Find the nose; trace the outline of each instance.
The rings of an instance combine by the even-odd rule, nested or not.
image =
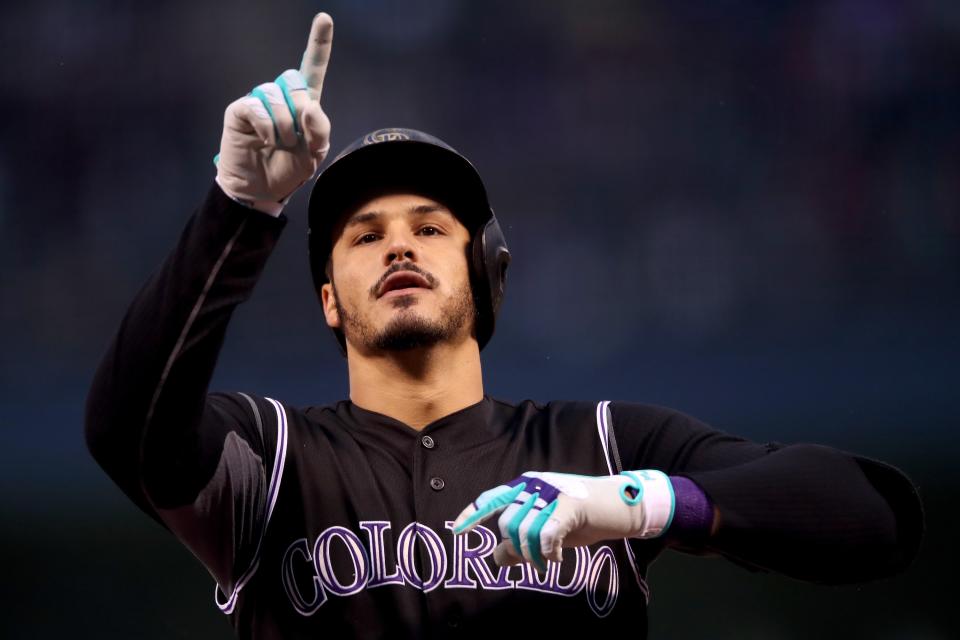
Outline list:
[[[399,261],[416,261],[417,256],[414,250],[412,241],[403,234],[395,234],[390,239],[386,247],[384,258],[385,265],[388,266],[394,262]]]

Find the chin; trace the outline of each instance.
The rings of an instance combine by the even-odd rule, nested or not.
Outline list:
[[[381,350],[394,351],[404,351],[433,346],[442,341],[450,338],[442,323],[429,321],[418,314],[403,314],[390,322],[375,338],[373,346]]]
[[[344,323],[347,339],[369,351],[406,351],[433,346],[445,342],[455,342],[472,333],[475,311],[469,286],[465,285],[448,300],[423,299],[420,293],[414,293],[390,296],[389,305],[378,305],[370,316],[354,315],[338,303],[337,308]]]
[[[407,309],[417,304],[418,300],[415,294],[406,294],[404,295],[395,297],[390,300],[390,303],[393,309]]]

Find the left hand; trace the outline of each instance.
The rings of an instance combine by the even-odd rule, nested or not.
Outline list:
[[[454,532],[459,534],[500,513],[498,520],[502,541],[494,550],[494,559],[500,567],[527,561],[545,571],[547,559],[561,562],[563,548],[589,545],[600,541],[621,538],[651,538],[659,536],[669,527],[674,512],[674,495],[669,478],[660,470],[624,471],[622,475],[597,477],[547,472],[527,472],[507,483],[484,492],[470,505],[461,512],[454,523]]]

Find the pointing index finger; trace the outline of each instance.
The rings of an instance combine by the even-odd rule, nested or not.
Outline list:
[[[502,485],[482,493],[473,503],[463,510],[454,522],[454,533],[461,533],[471,528],[476,524],[507,508],[525,488],[526,483],[522,482],[514,487]]]
[[[327,13],[320,12],[314,17],[308,42],[301,63],[300,71],[306,82],[308,90],[313,99],[320,100],[324,78],[329,61],[333,34],[333,20]]]

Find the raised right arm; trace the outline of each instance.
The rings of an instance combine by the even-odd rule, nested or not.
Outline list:
[[[167,506],[192,500],[212,474],[218,447],[214,443],[231,424],[247,424],[253,420],[238,402],[207,404],[207,390],[230,316],[236,305],[248,298],[286,221],[239,205],[214,184],[204,202],[189,220],[176,247],[135,297],[97,370],[87,400],[85,433],[91,453],[106,472],[137,505],[157,519],[156,500]]]
[[[226,108],[215,186],[188,223],[173,251],[136,296],[98,369],[88,396],[85,427],[88,447],[106,472],[138,506],[174,532],[204,563],[228,594],[256,548],[266,520],[269,492],[275,489],[284,410],[279,403],[242,394],[208,394],[207,389],[233,308],[248,298],[287,220],[280,212],[290,195],[315,173],[329,148],[329,122],[319,106],[320,91],[330,51],[333,21],[325,13],[315,16],[300,71],[287,70],[273,82],[262,84]]]

